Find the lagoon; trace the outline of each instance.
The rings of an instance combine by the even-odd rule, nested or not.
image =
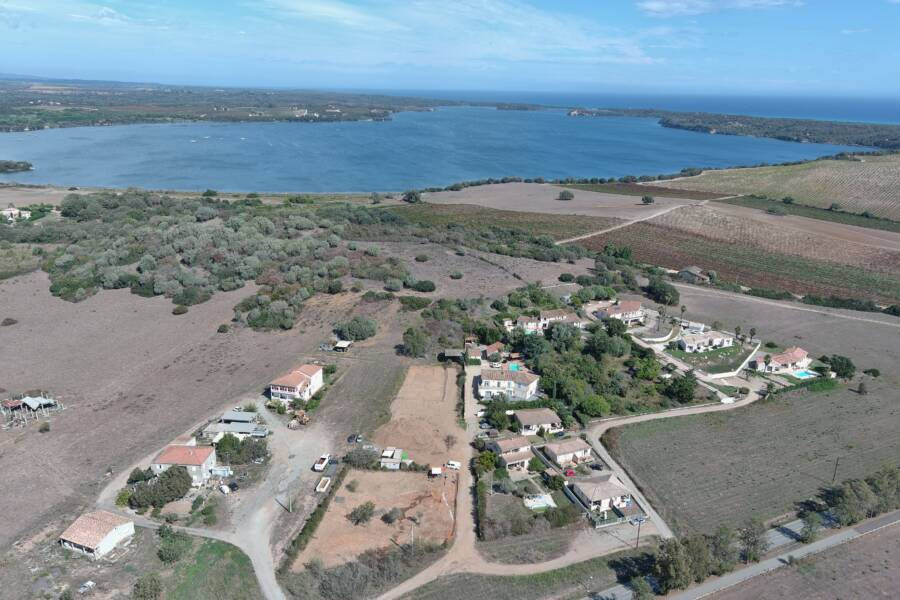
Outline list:
[[[506,111],[483,107],[449,107],[430,112],[397,113],[390,122],[299,123],[188,123],[57,129],[33,132],[0,134],[0,158],[30,161],[35,171],[0,175],[0,181],[69,186],[138,187],[157,189],[290,192],[389,191],[447,185],[460,181],[504,176],[562,178],[635,176],[677,172],[686,167],[727,167],[804,160],[860,148],[823,144],[804,144],[759,138],[710,135],[660,127],[654,118],[572,118],[562,110]]]

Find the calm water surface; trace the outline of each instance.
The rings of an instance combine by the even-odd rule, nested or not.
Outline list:
[[[489,108],[444,108],[434,112],[396,114],[391,122],[319,123],[246,123],[224,124],[198,123],[59,129],[36,132],[0,134],[0,158],[32,161],[34,172],[3,175],[0,180],[68,185],[200,190],[210,188],[228,191],[355,191],[394,190],[447,185],[456,181],[505,176],[558,178],[569,177],[604,177],[677,172],[684,167],[723,167],[807,159],[851,149],[845,146],[794,143],[745,137],[707,135],[659,127],[654,119],[618,118],[570,118],[560,109],[534,112],[500,111]]]

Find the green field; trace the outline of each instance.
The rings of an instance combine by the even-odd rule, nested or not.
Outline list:
[[[552,571],[522,576],[492,576],[460,573],[440,578],[404,596],[402,600],[471,600],[475,598],[488,598],[492,600],[536,600],[548,598],[559,600],[572,600],[584,598],[588,592],[600,592],[615,585],[620,578],[631,579],[626,572],[636,561],[645,560],[647,555],[641,552],[629,551],[590,560]]]
[[[900,222],[900,154],[881,156],[865,156],[861,161],[839,160],[821,160],[793,165],[705,171],[700,175],[660,184],[665,186],[683,190],[696,190],[729,194],[759,194],[778,200],[788,196],[793,197],[796,203],[827,209],[835,202],[844,210],[854,213],[868,212],[875,216]]]
[[[900,452],[900,410],[893,381],[867,381],[870,394],[861,396],[843,386],[831,392],[794,392],[732,411],[651,421],[614,430],[605,438],[611,450],[667,522],[679,533],[710,532],[721,524],[739,526],[750,517],[770,519],[792,511],[796,503],[814,495],[823,487],[831,484],[835,461],[839,460],[837,480],[868,475],[884,464],[895,463]]]
[[[724,203],[751,208],[764,211],[776,211],[784,214],[834,222],[860,227],[875,229],[900,233],[900,222],[874,217],[869,218],[859,215],[841,211],[835,211],[794,203],[787,204],[781,201],[749,196],[720,200]]]
[[[462,225],[475,228],[499,227],[523,230],[535,235],[548,235],[556,239],[564,239],[607,228],[621,222],[617,219],[610,218],[570,215],[560,215],[500,210],[464,204],[422,204],[389,208],[410,221],[430,226],[445,227],[455,225]]]
[[[171,573],[163,576],[166,600],[253,600],[263,598],[250,559],[237,548],[229,544],[213,540],[195,541],[193,553],[176,564]]]
[[[700,353],[688,353],[678,349],[670,349],[665,351],[670,355],[694,367],[709,373],[724,373],[737,370],[753,351],[753,346],[747,345],[742,345],[738,342],[734,346],[716,349]]]

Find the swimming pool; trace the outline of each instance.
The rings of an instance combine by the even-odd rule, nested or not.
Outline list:
[[[820,376],[817,372],[806,370],[801,370],[793,372],[793,376],[798,379],[808,379]]]
[[[516,363],[510,363],[509,366],[509,370],[512,371],[518,371],[519,369],[519,365]]]

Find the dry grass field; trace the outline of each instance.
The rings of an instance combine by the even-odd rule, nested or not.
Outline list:
[[[723,210],[714,205],[684,207],[648,221],[647,223],[686,232],[694,236],[703,236],[733,245],[739,244],[759,249],[767,253],[778,253],[864,268],[871,271],[900,275],[900,249],[889,249],[857,243],[848,239],[839,239],[833,235],[824,235],[808,228],[803,229],[773,220],[757,219],[756,215],[736,214],[728,210]],[[900,244],[900,235],[884,232],[886,236]],[[832,230],[844,227],[836,224],[827,224],[832,226]],[[870,232],[864,230],[865,236]]]
[[[570,184],[562,186],[572,189],[597,192],[609,194],[616,194],[629,195],[641,197],[647,195],[656,197],[657,195],[672,198],[696,200],[710,200],[720,198],[725,194],[720,193],[687,189],[667,188],[664,181],[657,184],[625,183],[620,182],[597,184]]]
[[[448,204],[452,205],[469,204],[498,210],[559,215],[578,215],[631,220],[670,206],[679,206],[693,203],[694,201],[676,197],[682,194],[676,192],[675,197],[655,196],[655,204],[648,207],[642,204],[640,198],[630,194],[615,194],[576,190],[572,201],[561,201],[557,199],[562,188],[549,184],[507,183],[466,188],[459,191],[428,193],[423,195],[423,200],[431,204]]]
[[[231,319],[234,304],[253,291],[249,288],[217,295],[181,316],[171,315],[171,303],[164,298],[143,299],[124,290],[106,291],[74,305],[49,295],[47,275],[37,272],[0,282],[0,303],[4,317],[16,318],[17,324],[0,328],[0,346],[16,351],[4,353],[2,386],[11,394],[37,388],[51,391],[69,407],[51,419],[51,431],[39,434],[37,427],[0,432],[0,472],[4,473],[4,485],[0,487],[0,504],[17,517],[0,523],[0,545],[4,546],[43,523],[70,516],[77,507],[92,503],[105,483],[107,469],[118,472],[225,407],[261,392],[267,382],[305,358],[323,341],[329,339],[331,325],[356,310],[356,297],[349,294],[315,298],[306,304],[298,326],[287,332],[256,332],[244,328],[220,335],[215,328]],[[377,372],[363,375],[362,388],[351,365],[341,382],[346,395],[324,403],[321,412],[327,422],[346,419],[344,426],[360,423],[377,410],[378,387],[367,388],[366,383],[382,381],[391,393],[397,388],[390,374],[403,366],[384,367],[399,360],[392,351],[401,333],[384,333],[388,357],[365,362],[365,344],[343,360],[359,361],[363,372],[371,363]],[[347,436],[343,429],[334,436]],[[372,397],[362,393],[371,388]]]
[[[863,397],[846,389],[825,393],[796,393],[733,411],[646,422],[616,430],[611,450],[671,526],[681,533],[696,532],[711,533],[720,523],[736,527],[751,517],[770,519],[792,511],[795,503],[815,495],[822,486],[830,485],[836,458],[840,460],[837,480],[868,475],[887,462],[894,462],[900,450],[900,432],[895,428],[900,416],[894,384],[889,381],[868,381],[871,392]]]
[[[353,471],[347,474],[342,488],[337,491],[326,515],[305,549],[298,556],[293,566],[296,572],[312,559],[319,559],[326,568],[349,562],[365,551],[409,543],[413,539],[441,544],[453,535],[453,522],[451,512],[454,508],[456,492],[456,473],[451,473],[441,478],[429,479],[425,473],[362,471]],[[348,518],[351,510],[366,502],[373,502],[376,508],[375,516],[366,524],[354,525]],[[394,508],[399,508],[403,516],[391,525],[386,523],[379,517]],[[351,491],[347,486],[355,481],[356,491]]]
[[[707,171],[698,176],[660,183],[661,186],[687,190],[695,190],[726,194],[760,194],[779,199],[789,195],[799,203],[825,208],[836,202],[845,210],[856,213],[867,211],[874,215],[894,220],[900,220],[900,155],[864,157],[862,162],[854,161],[822,160],[795,165]]]
[[[895,597],[900,585],[900,527],[892,526],[816,555],[799,560],[794,564],[757,577],[713,596],[714,600],[756,600],[760,598],[802,598],[806,600],[857,600]]]
[[[631,248],[636,259],[642,262],[673,269],[695,264],[709,270],[715,270],[721,279],[747,286],[789,291],[798,294],[812,293],[845,297],[865,298],[895,304],[900,298],[900,277],[896,273],[897,263],[890,264],[890,258],[897,254],[859,245],[849,247],[840,241],[823,240],[821,248],[824,253],[833,245],[852,250],[843,264],[754,246],[736,238],[722,239],[718,232],[697,233],[665,225],[641,222],[609,233],[585,239],[577,242],[591,249],[601,249],[607,244],[623,245]],[[778,237],[766,242],[765,228],[759,227],[756,232],[761,245],[779,247]],[[875,257],[878,271],[860,267],[860,256]],[[790,236],[781,238],[782,243],[790,243]],[[845,264],[852,260],[855,264]]]
[[[393,211],[411,221],[432,226],[444,227],[457,224],[473,227],[501,227],[518,229],[530,232],[534,235],[548,235],[558,240],[572,237],[613,226],[622,221],[614,218],[531,212],[520,212],[508,210],[500,210],[469,204],[437,204],[429,203],[393,208]]]

